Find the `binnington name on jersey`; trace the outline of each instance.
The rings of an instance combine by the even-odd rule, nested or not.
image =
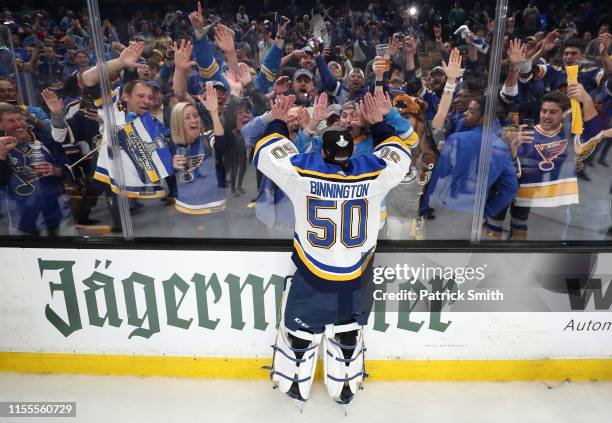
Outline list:
[[[353,198],[363,198],[368,196],[369,187],[369,183],[353,184],[342,184],[317,181],[310,181],[310,194],[312,194],[320,197],[337,199],[338,198],[346,199]]]

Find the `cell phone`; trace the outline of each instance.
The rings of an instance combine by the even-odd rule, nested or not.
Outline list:
[[[80,108],[86,110],[92,109],[96,109],[95,103],[94,102],[92,98],[88,96],[84,97],[83,97],[80,103]]]
[[[519,120],[520,125],[527,125],[526,129],[525,127],[524,130],[527,131],[533,131],[535,126],[535,122],[534,119],[530,118],[523,118]]]

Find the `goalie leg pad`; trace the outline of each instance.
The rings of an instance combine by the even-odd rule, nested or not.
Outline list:
[[[318,348],[322,338],[322,334],[313,334],[302,330],[294,331],[287,329],[283,324],[279,329],[280,332],[278,337],[277,344],[273,346],[274,352],[274,359],[271,371],[272,381],[277,384],[280,391],[287,394],[293,398],[304,401],[308,399],[316,368],[316,364],[318,352]]]
[[[325,345],[324,366],[325,382],[330,396],[339,403],[345,404],[351,401],[354,395],[360,388],[365,374],[364,359],[365,348],[363,338],[363,327],[356,322],[339,325],[327,325],[325,333]]]

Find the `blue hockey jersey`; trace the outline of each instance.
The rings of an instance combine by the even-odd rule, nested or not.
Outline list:
[[[0,189],[0,199],[2,203],[3,218],[7,224],[23,232],[37,234],[42,231],[57,228],[63,220],[69,217],[71,213],[61,180],[54,176],[40,177],[31,166],[31,155],[34,143],[39,143],[39,140],[19,145],[10,151],[7,159],[8,165],[8,184]],[[64,157],[54,156],[44,144],[40,147],[45,161],[52,164],[56,167],[61,167],[64,163]]]
[[[556,89],[560,86],[567,83],[567,75],[563,67],[550,64],[538,64],[537,66],[540,71],[538,77],[542,79],[545,85],[551,89]],[[590,93],[599,88],[605,75],[604,71],[601,67],[593,66],[580,66],[578,74],[578,82],[583,85],[586,91]]]
[[[178,192],[175,205],[178,211],[189,214],[211,214],[226,210],[226,198],[224,188],[220,187],[217,178],[213,147],[222,137],[215,140],[215,135],[210,134],[198,137],[195,142],[188,147],[186,158],[187,163],[184,169],[176,171],[177,187]]]
[[[521,177],[519,183],[519,190],[515,199],[515,205],[529,207],[555,207],[579,202],[577,177],[576,170],[577,162],[588,156],[601,139],[601,121],[598,116],[584,123],[583,135],[574,135],[569,133],[569,126],[562,125],[556,131],[546,131],[540,125],[536,125],[534,140],[531,144],[522,144],[518,151]]]

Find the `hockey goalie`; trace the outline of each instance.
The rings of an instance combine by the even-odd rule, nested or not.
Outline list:
[[[400,183],[409,170],[411,161],[409,144],[416,144],[416,134],[410,134],[410,143],[399,137],[393,128],[382,121],[392,108],[388,95],[378,92],[374,95],[368,93],[356,106],[358,118],[369,125],[373,141],[373,152],[353,157],[354,145],[350,132],[346,128],[335,126],[326,128],[322,133],[322,151],[299,154],[287,133],[287,113],[294,103],[294,96],[279,97],[271,112],[273,121],[268,125],[267,134],[256,145],[253,162],[258,169],[280,187],[293,203],[295,223],[292,260],[298,269],[285,287],[278,331],[270,370],[273,383],[284,393],[301,403],[308,399],[315,371],[320,344],[323,344],[324,381],[330,396],[340,404],[349,404],[365,378],[363,328],[367,323],[373,303],[372,269],[378,234],[381,203],[388,192]]]

